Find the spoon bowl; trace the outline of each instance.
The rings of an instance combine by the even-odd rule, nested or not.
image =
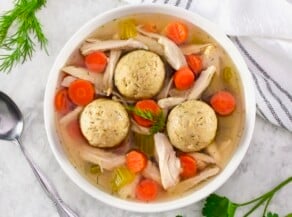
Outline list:
[[[0,139],[12,141],[19,138],[21,136],[23,129],[24,124],[23,119],[22,113],[14,102],[13,100],[4,93],[0,91]]]
[[[48,179],[35,163],[30,158],[21,142],[20,138],[23,130],[24,123],[23,116],[19,108],[9,96],[4,93],[0,91],[0,139],[9,141],[13,141],[18,144],[25,157],[32,169],[37,179],[46,193],[55,205],[58,211],[60,217],[79,217],[67,204],[65,204],[58,194],[54,187]]]

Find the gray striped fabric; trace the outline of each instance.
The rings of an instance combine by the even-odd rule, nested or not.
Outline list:
[[[268,70],[258,63],[257,57],[251,55],[248,49],[242,42],[240,37],[233,36],[235,37],[229,37],[234,43],[243,56],[252,74],[256,89],[257,111],[258,115],[276,125],[286,129],[292,132],[292,94],[286,89],[282,86],[280,82],[273,79]],[[139,3],[151,3],[170,4],[184,8],[190,10],[194,9],[197,3],[201,1],[193,0],[132,0],[134,1],[129,0],[126,2]]]

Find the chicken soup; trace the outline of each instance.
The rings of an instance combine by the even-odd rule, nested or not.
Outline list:
[[[60,72],[60,77],[55,97],[55,114],[56,126],[60,140],[72,164],[86,179],[98,188],[123,199],[150,202],[172,199],[183,194],[187,194],[194,191],[222,171],[236,149],[243,129],[244,107],[241,84],[237,71],[230,58],[214,39],[196,26],[178,18],[160,14],[139,14],[114,20],[99,27],[80,44]]]

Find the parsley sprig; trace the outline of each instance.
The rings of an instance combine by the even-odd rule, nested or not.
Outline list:
[[[268,208],[269,205],[275,193],[292,181],[292,177],[289,177],[289,178],[282,182],[270,191],[250,201],[241,204],[232,202],[232,201],[225,197],[220,196],[215,194],[212,194],[207,198],[202,211],[203,216],[208,217],[234,217],[235,215],[236,210],[240,207],[246,206],[249,205],[254,204],[254,205],[247,213],[243,215],[243,217],[247,217],[262,205],[266,204],[265,205],[262,217],[279,217],[279,215],[275,213],[269,212],[267,212]],[[285,216],[288,217],[292,217],[292,213]]]
[[[150,133],[153,134],[154,134],[161,131],[165,128],[165,118],[164,114],[162,110],[157,114],[155,114],[152,112],[148,110],[144,110],[137,108],[133,106],[127,106],[126,109],[131,112],[138,116],[139,116],[147,120],[149,120],[153,122],[153,124],[150,128]]]
[[[46,4],[46,0],[16,0],[14,8],[10,10],[3,14],[0,18],[0,47],[1,53],[5,53],[0,55],[0,71],[8,72],[18,63],[22,63],[31,58],[33,53],[35,49],[35,44],[34,39],[36,39],[40,45],[41,49],[46,49],[47,39],[43,33],[41,25],[36,16],[36,12]],[[15,27],[15,31],[13,33],[14,27],[12,31],[12,26]]]

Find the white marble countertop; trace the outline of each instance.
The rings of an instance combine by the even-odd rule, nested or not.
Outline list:
[[[200,216],[201,202],[181,209],[159,214],[141,214],[124,211],[110,207],[98,201],[85,193],[69,179],[61,169],[50,150],[44,127],[43,114],[43,99],[45,86],[49,71],[57,55],[64,44],[78,28],[91,18],[102,12],[124,4],[116,0],[80,0],[76,1],[66,0],[49,0],[45,9],[38,13],[49,40],[48,50],[49,56],[37,49],[31,61],[17,67],[9,74],[0,73],[0,90],[5,92],[17,102],[25,116],[25,130],[23,136],[23,142],[33,159],[50,178],[55,185],[61,196],[67,203],[83,217],[101,216],[106,217],[129,217],[133,216],[170,217],[180,214],[186,217]],[[257,117],[254,135],[248,153],[237,170],[227,182],[219,189],[218,193],[226,195],[235,201],[241,202],[246,201],[264,192],[287,177],[292,175],[292,134],[284,130],[275,127],[261,119]],[[0,216],[11,217],[57,217],[58,215],[54,206],[47,197],[38,183],[20,150],[17,146],[10,142],[0,141]],[[281,216],[292,211],[292,184],[275,197],[270,207],[273,211],[278,212]],[[12,0],[2,0],[0,12],[11,7]]]

